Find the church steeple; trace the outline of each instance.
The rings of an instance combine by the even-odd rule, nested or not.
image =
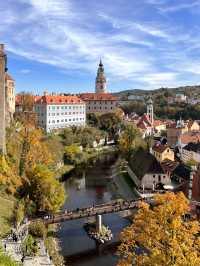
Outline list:
[[[95,88],[95,92],[98,93],[106,93],[106,79],[104,71],[104,67],[101,58],[100,61],[97,73]]]
[[[149,98],[147,102],[147,115],[153,127],[154,121],[154,113],[153,106],[153,102],[151,98]]]

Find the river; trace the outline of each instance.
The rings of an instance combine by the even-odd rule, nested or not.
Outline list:
[[[113,240],[109,243],[105,245],[96,246],[94,240],[90,239],[82,227],[87,220],[83,219],[73,221],[69,221],[62,224],[59,230],[58,235],[61,245],[61,253],[66,259],[66,265],[81,266],[98,266],[102,265],[109,266],[116,265],[117,261],[116,250],[117,243],[119,240],[119,234],[130,222],[126,219],[121,217],[120,214],[107,214],[103,216],[103,223],[109,226],[113,234]],[[65,183],[65,187],[68,197],[65,202],[64,209],[74,209],[108,202],[119,197],[120,197],[120,192],[127,191],[128,196],[134,198],[134,195],[124,180],[119,180],[116,174],[116,159],[111,158],[103,158],[103,160],[98,160],[95,165],[80,174],[74,173]]]

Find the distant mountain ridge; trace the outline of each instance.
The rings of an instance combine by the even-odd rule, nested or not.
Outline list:
[[[178,93],[182,93],[187,95],[191,95],[200,94],[200,85],[193,85],[189,86],[183,86],[172,88],[164,87],[153,90],[132,89],[123,90],[116,93],[113,93],[116,95],[120,97],[132,95],[144,95],[142,96],[149,95],[155,95],[162,94],[166,92],[168,92],[173,95]]]

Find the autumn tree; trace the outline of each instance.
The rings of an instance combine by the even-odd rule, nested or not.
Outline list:
[[[185,216],[189,211],[189,205],[187,200],[183,193],[176,194],[172,193],[167,193],[163,195],[156,195],[154,198],[154,202],[153,206],[143,202],[141,203],[138,211],[133,220],[133,224],[126,228],[124,230],[121,234],[121,244],[118,251],[121,258],[117,266],[162,266],[200,266],[200,248],[199,225],[197,221],[193,219],[186,219]]]
[[[21,93],[17,95],[18,99],[18,101],[19,101],[22,108],[22,112],[29,111],[33,111],[34,101],[34,95],[30,93],[22,92]]]
[[[81,150],[80,146],[79,146],[75,144],[68,146],[66,146],[64,154],[64,158],[66,163],[71,164],[78,164],[81,160],[83,156],[83,152]]]
[[[25,189],[26,194],[28,199],[36,204],[36,210],[41,211],[50,211],[54,212],[58,210],[62,205],[64,202],[64,190],[63,186],[59,182],[59,181],[55,179],[54,174],[54,173],[49,170],[45,165],[36,165],[34,168],[27,171],[27,183]]]
[[[109,136],[113,138],[115,137],[115,133],[116,135],[121,127],[122,121],[121,116],[116,113],[112,112],[114,113],[108,113],[102,114],[99,118],[99,128],[102,130],[106,131],[109,135]]]
[[[122,132],[119,139],[119,148],[123,155],[124,155],[128,160],[132,154],[140,147],[145,145],[144,141],[142,140],[140,132],[136,127],[136,126],[130,124],[125,127],[125,128]]]

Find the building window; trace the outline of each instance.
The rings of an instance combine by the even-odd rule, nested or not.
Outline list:
[[[57,109],[59,109],[59,106],[57,106]]]
[[[59,120],[57,120],[57,123],[59,123]]]
[[[161,182],[161,176],[159,175],[158,177],[158,181]]]

